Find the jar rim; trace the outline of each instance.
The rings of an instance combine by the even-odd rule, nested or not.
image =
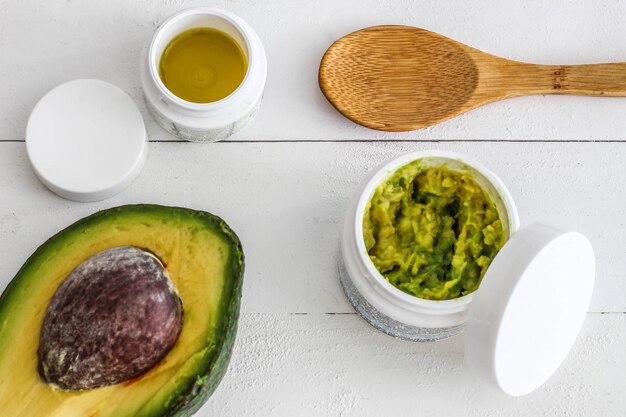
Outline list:
[[[406,293],[387,281],[375,266],[367,253],[363,233],[363,219],[365,207],[370,200],[376,188],[387,178],[403,166],[417,160],[433,158],[433,159],[450,160],[462,163],[476,173],[480,174],[495,190],[503,204],[508,226],[507,241],[519,227],[519,215],[511,194],[501,179],[484,165],[462,154],[453,152],[436,150],[430,150],[406,153],[386,162],[375,170],[362,190],[357,203],[353,227],[359,259],[375,282],[388,295],[400,302],[415,306],[444,310],[470,304],[476,291],[460,297],[444,300],[433,300],[425,299]]]
[[[227,106],[239,98],[242,94],[242,92],[250,83],[257,53],[250,39],[251,35],[248,32],[244,22],[235,14],[223,9],[207,7],[194,7],[185,9],[169,17],[166,21],[162,23],[154,34],[148,50],[148,69],[151,77],[159,90],[172,102],[188,110],[197,111],[206,111],[221,108]],[[245,42],[245,46],[248,52],[246,73],[244,78],[234,91],[225,97],[216,101],[205,103],[197,103],[182,99],[173,93],[166,87],[158,73],[157,65],[156,48],[157,45],[168,28],[180,19],[199,15],[205,15],[218,17],[226,21],[230,24],[238,31]]]

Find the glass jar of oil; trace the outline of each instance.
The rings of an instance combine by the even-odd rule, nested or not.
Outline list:
[[[147,105],[157,122],[170,133],[182,139],[198,142],[212,142],[226,138],[243,128],[257,113],[265,86],[267,64],[264,49],[258,36],[248,24],[237,16],[227,11],[200,7],[184,10],[165,21],[156,32],[150,46],[142,60],[142,84]]]

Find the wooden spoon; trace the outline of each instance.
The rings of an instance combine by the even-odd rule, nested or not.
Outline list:
[[[388,131],[409,131],[432,125],[488,103],[512,97],[541,94],[558,94],[600,96],[626,96],[626,63],[616,63],[566,66],[562,65],[538,65],[513,61],[488,54],[427,30],[405,26],[376,26],[354,32],[333,43],[322,59],[319,72],[319,85],[324,94],[337,110],[354,122],[373,129]]]

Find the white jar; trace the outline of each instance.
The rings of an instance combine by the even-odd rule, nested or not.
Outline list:
[[[457,171],[471,173],[473,177],[494,202],[503,226],[503,230],[508,240],[519,227],[519,216],[511,194],[503,183],[496,175],[481,164],[463,155],[442,151],[425,151],[405,154],[371,171],[359,187],[354,198],[349,205],[347,217],[344,224],[341,245],[341,259],[339,263],[339,272],[340,280],[347,297],[359,314],[373,326],[390,335],[413,341],[432,341],[444,339],[460,333],[468,317],[469,308],[474,297],[473,293],[454,299],[437,301],[422,299],[406,293],[389,283],[376,268],[370,259],[366,249],[363,234],[363,219],[365,207],[376,189],[385,179],[401,167],[413,161],[421,160],[425,166],[444,166]]]
[[[252,27],[233,13],[218,9],[199,7],[184,10],[171,17],[158,28],[147,51],[142,55],[141,80],[147,105],[157,122],[170,133],[185,140],[197,142],[212,142],[227,138],[247,125],[253,118],[259,109],[266,81],[267,67],[266,55],[260,39]],[[198,27],[207,27],[220,30],[231,36],[239,45],[247,58],[248,66],[246,74],[242,82],[235,91],[223,99],[209,103],[194,103],[181,99],[168,90],[160,78],[158,68],[163,51],[172,39],[182,32]]]

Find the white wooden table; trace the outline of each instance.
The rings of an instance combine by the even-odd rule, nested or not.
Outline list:
[[[317,87],[317,66],[324,51],[334,39],[359,28],[377,24],[410,24],[433,30],[483,50],[513,59],[560,64],[626,61],[626,2],[608,0],[498,2],[385,0],[258,1],[216,0],[209,5],[227,8],[242,16],[257,30],[267,49],[269,72],[264,104],[255,122],[230,140],[210,145],[180,143],[160,129],[145,111],[139,80],[139,53],[161,21],[175,11],[207,2],[178,0],[0,0],[0,254],[0,283],[3,288],[38,245],[70,223],[97,210],[128,203],[154,203],[185,206],[211,211],[225,218],[243,240],[247,262],[239,335],[230,369],[222,384],[198,415],[253,416],[625,416],[626,407],[626,99],[558,97],[528,97],[496,103],[422,131],[394,134],[366,130],[342,118],[326,101]],[[526,397],[514,399],[488,391],[474,382],[463,364],[462,336],[435,344],[417,344],[394,339],[375,331],[354,313],[341,291],[335,269],[339,230],[348,197],[368,169],[402,152],[433,148],[463,152],[483,162],[501,176],[516,198],[523,224],[543,220],[585,232],[596,248],[598,266],[595,293],[582,334],[563,366],[543,388]],[[38,99],[56,84],[76,78],[98,78],[117,84],[130,94],[143,111],[151,141],[147,165],[134,185],[112,199],[92,204],[71,203],[52,194],[35,178],[28,162],[23,141],[27,117]]]

